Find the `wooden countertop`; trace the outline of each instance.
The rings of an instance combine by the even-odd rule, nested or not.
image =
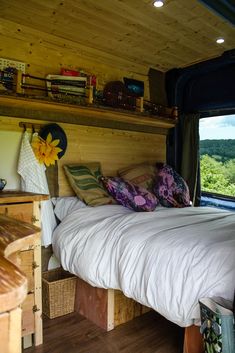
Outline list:
[[[27,223],[2,215],[0,215],[0,313],[11,310],[22,303],[27,294],[27,280],[24,274],[19,270],[15,264],[8,259],[12,254],[31,244],[35,235],[39,233],[39,228]]]
[[[3,203],[7,202],[7,203],[11,202],[13,203],[22,202],[26,202],[39,201],[48,200],[49,196],[49,195],[38,194],[36,193],[26,192],[15,190],[4,190],[0,191],[0,204]]]

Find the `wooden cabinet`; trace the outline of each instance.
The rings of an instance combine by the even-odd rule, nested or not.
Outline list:
[[[26,275],[28,283],[28,293],[26,298],[22,305],[22,335],[24,338],[24,346],[29,346],[33,338],[34,345],[40,345],[42,342],[42,309],[41,286],[41,244],[40,233],[33,236],[27,246],[21,250],[18,257],[19,267]],[[31,193],[14,191],[0,191],[0,213],[25,222],[40,226],[40,201],[48,199],[48,195],[40,195]]]
[[[27,300],[27,279],[24,273],[19,268],[18,254],[21,254],[21,249],[31,246],[33,237],[39,235],[40,229],[28,223],[22,222],[13,218],[8,217],[4,215],[0,215],[0,284],[1,282],[0,291],[0,351],[6,353],[18,353],[22,352],[21,346],[22,307]]]

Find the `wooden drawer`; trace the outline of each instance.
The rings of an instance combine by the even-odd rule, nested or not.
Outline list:
[[[29,203],[9,204],[1,204],[0,207],[0,213],[3,214],[10,216],[13,216],[11,217],[30,223],[32,223],[33,207],[33,203],[31,202]]]
[[[35,322],[34,313],[33,309],[35,304],[34,295],[35,294],[28,294],[27,297],[23,303],[21,307],[22,307],[22,336],[27,336],[25,335],[31,334],[35,332]]]
[[[33,293],[34,291],[34,267],[33,269],[34,261],[34,250],[28,250],[26,251],[22,251],[19,253],[20,263],[20,269],[23,271],[27,278],[28,282],[28,293]]]
[[[28,281],[28,293],[27,298],[21,306],[22,308],[22,336],[24,336],[23,344],[25,348],[31,343],[32,345],[32,334],[34,335],[33,339],[35,346],[42,344],[42,326],[41,309],[42,305],[41,300],[41,257],[40,236],[40,232],[35,234],[23,249],[19,252],[11,254],[11,261],[18,263],[22,271],[26,274]],[[13,190],[4,190],[0,192],[0,214],[4,214],[16,219],[40,226],[40,201],[47,200],[49,196]]]

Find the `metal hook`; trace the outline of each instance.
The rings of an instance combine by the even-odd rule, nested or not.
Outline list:
[[[27,125],[23,124],[24,130],[25,133],[26,131],[26,126]]]

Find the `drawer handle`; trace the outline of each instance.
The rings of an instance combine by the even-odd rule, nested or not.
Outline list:
[[[5,216],[8,216],[8,209],[9,208],[5,207]]]
[[[39,267],[39,265],[34,261],[32,264],[32,268],[33,270]]]
[[[32,289],[30,292],[29,290],[27,294],[34,294],[34,291]]]
[[[33,215],[31,219],[31,220],[33,224],[40,221],[38,220],[40,219],[38,219]]]
[[[38,305],[34,305],[32,309],[34,313],[38,311],[40,311],[40,309],[36,306]]]

